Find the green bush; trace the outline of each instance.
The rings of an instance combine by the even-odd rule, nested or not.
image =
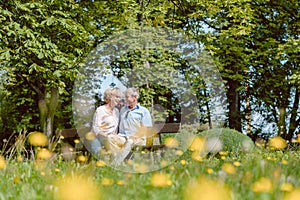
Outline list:
[[[200,136],[205,136],[206,138],[206,143],[209,145],[219,143],[219,141],[221,141],[222,151],[247,151],[252,150],[255,146],[251,138],[235,130],[227,128],[219,128],[217,129],[212,129],[204,131],[199,133]],[[219,149],[219,147],[218,147],[215,149]],[[217,146],[218,145],[219,146],[219,144],[215,145]]]

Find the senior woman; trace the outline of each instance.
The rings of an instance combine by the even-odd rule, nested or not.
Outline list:
[[[120,105],[120,100],[122,93],[119,88],[108,88],[104,93],[104,98],[105,104],[97,108],[93,118],[93,122],[92,131],[96,136],[96,138],[90,141],[90,147],[93,154],[99,154],[103,148],[109,152],[111,152],[115,158],[112,162],[118,163],[123,159],[119,156],[124,157],[121,152],[124,147],[125,149],[127,139],[124,137],[117,134],[118,133],[119,115],[119,111],[117,107]]]

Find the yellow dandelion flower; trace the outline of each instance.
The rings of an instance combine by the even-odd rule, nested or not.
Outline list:
[[[104,186],[109,186],[113,185],[113,180],[109,178],[104,178],[101,180],[101,184]]]
[[[75,139],[74,142],[75,144],[79,144],[80,142],[80,140],[79,139]]]
[[[186,165],[187,163],[187,161],[185,160],[180,160],[181,165]]]
[[[200,156],[198,151],[194,151],[191,156],[192,159],[196,161],[201,162],[203,161],[203,157]]]
[[[60,172],[60,169],[56,168],[55,167],[55,172]]]
[[[179,142],[176,138],[170,137],[169,137],[165,139],[164,143],[166,147],[171,148],[175,148],[179,146]]]
[[[279,136],[278,136],[271,138],[269,141],[269,145],[272,149],[279,150],[283,149],[287,147],[287,143],[286,140],[285,140],[281,137]]]
[[[58,180],[55,184],[57,187],[56,199],[61,200],[83,200],[81,199],[97,200],[101,199],[100,194],[99,187],[97,187],[95,183],[91,182],[87,177],[83,177],[75,174],[76,175],[67,175]]]
[[[298,134],[296,138],[291,141],[294,143],[300,143],[300,134]]]
[[[237,161],[236,161],[232,164],[237,167],[241,166],[241,163]]]
[[[40,149],[37,153],[37,159],[45,160],[51,158],[52,154],[53,153],[49,150],[45,148]]]
[[[235,174],[236,173],[236,169],[235,166],[229,163],[224,163],[222,166],[222,170],[226,172],[228,174]]]
[[[206,170],[208,174],[213,174],[214,170],[211,168],[207,168],[207,170]]]
[[[4,157],[2,156],[0,156],[0,169],[4,169],[6,166],[6,161]]]
[[[85,138],[90,141],[96,138],[96,137],[95,133],[91,132],[89,132],[85,134]]]
[[[205,144],[206,142],[204,137],[198,136],[194,136],[196,137],[191,138],[190,145],[189,144],[189,149],[192,151],[196,151],[201,152],[205,151],[205,147],[206,149]]]
[[[34,146],[46,146],[48,144],[48,140],[47,136],[43,133],[35,131],[36,132],[31,132],[29,135],[28,139],[30,144]]]
[[[218,153],[222,156],[224,156],[228,155],[228,151],[221,151]]]
[[[294,190],[284,196],[283,200],[299,200],[300,198],[300,188],[298,188]]]
[[[222,161],[223,160],[226,160],[226,156],[221,156]]]
[[[196,180],[193,180],[189,182],[185,189],[184,194],[184,199],[187,200],[230,200],[232,199],[230,190],[227,186],[223,185],[217,181],[212,180],[205,177],[201,177]]]
[[[287,165],[288,163],[288,161],[286,160],[282,160],[282,162],[280,162],[284,165]]]
[[[124,181],[122,180],[118,180],[116,183],[116,184],[121,186],[124,185]]]
[[[14,184],[19,184],[17,183],[21,182],[21,180],[20,176],[15,176],[13,180]]]
[[[175,169],[175,167],[173,165],[168,168],[172,171],[176,170]]]
[[[293,184],[289,183],[283,183],[280,188],[281,191],[287,192],[291,192],[294,188]]]
[[[41,176],[45,176],[47,174],[43,171],[41,172],[40,173]]]
[[[99,160],[96,162],[96,166],[101,167],[107,166],[106,165],[105,161],[101,160]]]
[[[178,156],[182,156],[183,155],[183,151],[181,150],[176,150],[175,154]]]
[[[273,189],[273,185],[270,179],[263,177],[261,178],[253,184],[251,188],[252,190],[253,191],[257,193],[267,192],[271,192]]]
[[[88,160],[87,156],[81,155],[80,154],[77,158],[78,161],[81,162],[86,162]]]
[[[151,185],[155,187],[161,187],[159,188],[166,187],[172,185],[172,182],[168,174],[163,173],[159,173],[155,172],[157,173],[152,174],[150,181]]]
[[[260,138],[255,141],[255,145],[259,147],[265,147],[266,145],[266,141],[264,139]]]
[[[18,155],[17,157],[17,161],[20,162],[24,161],[23,160],[23,156],[22,155]]]

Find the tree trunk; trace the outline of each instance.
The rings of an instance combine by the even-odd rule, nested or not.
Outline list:
[[[229,128],[231,128],[241,132],[242,131],[241,124],[240,105],[240,98],[238,90],[240,84],[238,81],[232,80],[229,79],[227,83],[228,83],[228,89],[227,96],[229,103]]]
[[[46,125],[46,130],[45,132],[48,138],[51,138],[53,133],[53,126],[54,116],[58,105],[59,93],[58,88],[56,87],[52,87],[51,89],[50,98],[48,106],[48,115],[46,121],[47,127]]]
[[[279,119],[277,124],[278,128],[278,135],[286,139],[286,125],[285,121],[286,117],[286,107],[280,107],[279,110]]]
[[[46,122],[48,113],[48,109],[45,97],[45,95],[38,95],[38,103],[40,122],[41,131],[45,133],[46,127],[47,127],[47,123]]]
[[[299,102],[299,89],[296,89],[295,93],[293,106],[291,112],[291,114],[289,126],[288,133],[286,137],[286,139],[291,141],[294,135],[294,133],[296,129],[299,125],[300,121],[300,117],[296,114],[298,114]],[[297,119],[298,116],[298,121]]]
[[[42,132],[46,134],[49,139],[52,137],[53,130],[53,126],[54,114],[55,114],[58,103],[59,95],[58,89],[57,87],[53,87],[51,88],[50,97],[47,103],[46,95],[39,95],[38,104],[40,116],[40,124]]]

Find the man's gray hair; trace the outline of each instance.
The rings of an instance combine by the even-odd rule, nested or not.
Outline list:
[[[128,95],[130,95],[136,97],[138,100],[139,98],[139,92],[137,88],[135,88],[131,87],[133,88],[128,88],[125,93]]]

